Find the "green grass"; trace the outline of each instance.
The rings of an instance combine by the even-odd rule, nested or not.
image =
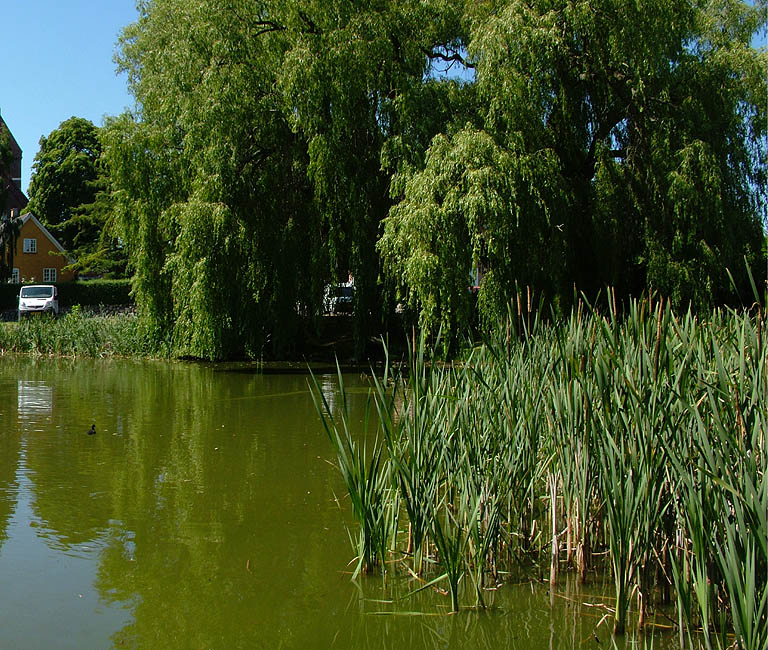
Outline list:
[[[116,316],[102,317],[85,315],[79,308],[74,308],[70,313],[58,318],[39,316],[26,318],[19,322],[0,323],[0,353],[27,354],[41,356],[89,357],[167,357],[167,345],[157,343],[149,335],[136,316]]]

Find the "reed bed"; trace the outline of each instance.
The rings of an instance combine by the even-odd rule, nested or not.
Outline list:
[[[18,322],[0,323],[0,354],[28,354],[38,356],[93,357],[154,357],[167,356],[167,345],[159,345],[150,337],[138,318],[134,316],[92,316],[76,308],[58,319],[48,316],[31,317]]]
[[[703,318],[692,313],[678,315],[662,300],[633,301],[620,316],[611,300],[603,313],[582,302],[565,321],[545,324],[513,310],[494,336],[461,363],[439,364],[422,341],[413,347],[406,371],[394,373],[388,362],[383,377],[374,378],[368,407],[378,414],[355,431],[345,408],[331,409],[316,389],[317,404],[348,488],[360,535],[352,536],[361,572],[401,570],[414,577],[414,591],[440,582],[446,585],[454,612],[462,605],[484,607],[503,576],[524,571],[533,579],[548,579],[554,591],[563,571],[572,571],[581,583],[609,573],[614,585],[612,613],[614,634],[649,625],[650,614],[659,613],[676,622],[682,648],[764,650],[768,645],[768,500],[766,433],[768,429],[768,359],[765,316],[759,307],[751,311],[718,310]]]

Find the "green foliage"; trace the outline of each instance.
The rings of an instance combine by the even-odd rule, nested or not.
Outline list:
[[[124,277],[126,264],[125,253],[114,232],[114,207],[112,199],[109,173],[102,158],[101,131],[86,119],[73,117],[63,122],[46,137],[41,138],[39,151],[36,155],[30,185],[30,202],[27,209],[37,215],[75,260],[71,267],[78,272],[95,274],[107,277]]]
[[[75,309],[61,318],[43,317],[28,318],[20,322],[0,323],[0,352],[51,356],[84,357],[168,357],[168,346],[158,345],[147,335],[146,330],[135,316],[96,317],[87,315],[80,309]]]
[[[109,121],[104,140],[115,189],[117,234],[129,252],[138,307],[152,331],[173,331],[178,354],[215,358],[241,354],[280,353],[290,347],[303,315],[319,313],[324,286],[340,273],[351,272],[355,279],[357,341],[360,349],[370,333],[378,333],[381,316],[378,261],[375,247],[379,224],[390,208],[389,173],[382,170],[382,148],[388,137],[400,136],[400,150],[388,154],[392,166],[407,147],[411,158],[426,146],[423,127],[415,127],[418,109],[429,96],[421,88],[434,42],[446,42],[457,27],[448,3],[426,7],[421,3],[352,6],[347,3],[250,3],[245,1],[188,3],[163,0],[142,4],[140,20],[124,30],[117,61],[126,72],[140,112]],[[398,121],[397,106],[408,106],[408,121]],[[436,117],[429,138],[445,121]],[[405,138],[413,127],[422,132]],[[440,111],[449,111],[444,98]]]
[[[650,613],[676,601],[682,648],[764,648],[768,633],[768,457],[766,453],[768,370],[765,315],[761,312],[712,311],[702,321],[691,311],[677,314],[667,301],[631,301],[620,320],[612,301],[605,313],[580,301],[569,317],[549,323],[525,323],[524,314],[512,306],[486,345],[477,347],[462,364],[440,364],[423,344],[413,347],[409,367],[391,377],[388,364],[373,388],[385,453],[376,446],[376,472],[365,476],[380,487],[375,511],[387,513],[387,528],[410,532],[391,538],[383,556],[377,549],[377,562],[393,571],[402,564],[425,586],[447,579],[454,611],[462,601],[461,581],[472,577],[477,605],[486,606],[503,574],[541,575],[543,562],[551,559],[550,590],[557,590],[557,568],[573,562],[582,582],[607,571],[615,582],[614,633],[623,634],[633,623],[642,629]],[[342,418],[342,426],[328,427],[336,451],[357,449],[375,434]],[[315,400],[328,426],[335,413],[315,384]]]
[[[354,516],[359,526],[358,537],[355,543],[358,551],[357,566],[354,574],[355,578],[361,571],[368,573],[384,563],[390,539],[396,531],[396,510],[392,507],[391,496],[390,464],[383,459],[383,444],[375,439],[369,452],[365,441],[360,444],[352,437],[350,417],[341,371],[338,367],[338,380],[343,401],[339,409],[332,409],[316,377],[312,376],[312,395],[325,431],[335,450],[339,469],[342,475],[351,500]],[[370,412],[370,401],[365,418],[365,428],[367,432]]]
[[[277,2],[157,0],[140,4],[140,20],[124,29],[117,57],[138,103],[136,113],[109,120],[102,135],[112,185],[105,201],[79,213],[82,220],[114,214],[113,240],[127,250],[139,309],[152,332],[173,332],[178,354],[216,358],[240,354],[280,353],[288,349],[304,315],[319,314],[323,287],[348,271],[355,277],[355,325],[358,353],[372,334],[379,334],[396,302],[404,303],[433,332],[442,327],[449,350],[476,315],[466,286],[472,266],[485,273],[477,303],[485,326],[501,318],[517,287],[531,286],[567,307],[576,288],[591,297],[608,284],[625,297],[653,288],[680,306],[710,307],[746,293],[749,272],[761,282],[765,258],[761,228],[766,194],[766,53],[751,47],[751,36],[766,24],[764,6],[658,0],[641,8],[626,0],[576,1],[407,2]],[[460,70],[452,78],[443,73],[453,64]]]
[[[307,172],[324,228],[330,268],[351,270],[356,282],[356,322],[359,334],[368,334],[376,326],[382,308],[378,283],[380,268],[376,247],[380,223],[390,209],[390,174],[402,165],[418,162],[432,135],[443,129],[448,117],[460,107],[446,107],[449,94],[436,90],[437,82],[424,82],[436,49],[453,47],[461,35],[461,3],[419,2],[350,3],[337,1],[298,3],[287,11],[289,41],[280,78],[287,106],[293,109],[291,124],[305,140],[309,157]]]
[[[96,194],[93,202],[79,206],[68,223],[70,228],[77,231],[73,241],[72,255],[76,260],[70,267],[82,274],[91,274],[106,278],[122,278],[126,277],[127,254],[122,243],[115,230],[115,204],[111,190],[105,178],[101,178],[94,183]]]
[[[107,124],[107,157],[114,171],[119,235],[129,251],[136,301],[152,332],[174,331],[177,354],[214,358],[240,354],[259,355],[265,347],[283,351],[290,344],[300,318],[296,304],[315,305],[321,293],[316,214],[307,200],[306,158],[288,124],[279,94],[274,91],[283,48],[282,28],[263,18],[261,8],[245,2],[195,4],[169,1],[144,5],[139,22],[125,30],[119,61],[127,71],[140,108],[140,121],[126,115]]]
[[[76,305],[87,306],[110,305],[129,305],[133,303],[130,293],[131,289],[130,280],[95,280],[64,283],[57,285],[59,289],[59,297],[61,305],[66,307]]]
[[[101,145],[97,128],[87,119],[72,117],[60,124],[58,128],[40,139],[40,148],[34,159],[29,190],[30,200],[28,207],[58,239],[64,248],[71,252],[84,240],[91,241],[98,238],[99,231],[76,216],[79,207],[94,202],[101,173],[100,167]]]
[[[558,280],[558,271],[554,268],[559,257],[556,243],[549,240],[552,219],[549,207],[562,192],[550,179],[557,177],[558,163],[550,153],[528,155],[523,151],[521,142],[508,148],[500,146],[485,132],[467,128],[450,138],[438,135],[432,142],[423,172],[413,174],[406,185],[404,200],[392,209],[379,244],[383,256],[389,263],[387,269],[404,285],[415,290],[410,299],[421,304],[422,323],[440,324],[445,332],[454,332],[469,320],[470,296],[468,289],[470,268],[480,265],[491,272],[485,281],[506,287],[500,293],[484,292],[485,315],[494,320],[503,311],[516,281],[535,286],[551,287]]]
[[[649,286],[670,297],[676,305],[703,308],[733,299],[730,270],[742,295],[748,286],[747,268],[762,278],[766,258],[760,253],[766,193],[766,52],[751,47],[752,35],[765,26],[765,7],[736,3],[690,3],[674,0],[642,6],[620,0],[526,3],[502,0],[468,6],[468,51],[475,68],[479,125],[434,138],[423,165],[401,173],[404,199],[390,210],[380,248],[388,270],[420,306],[424,326],[467,324],[466,310],[460,307],[468,256],[488,274],[479,299],[489,323],[502,316],[516,286],[529,284],[567,302],[575,286],[590,295],[607,285],[615,286],[621,295],[638,294]]]

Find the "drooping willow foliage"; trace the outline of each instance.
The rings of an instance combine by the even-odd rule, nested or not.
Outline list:
[[[380,327],[381,303],[376,245],[379,224],[390,208],[388,173],[382,171],[381,152],[387,138],[412,128],[414,118],[396,117],[396,105],[414,93],[429,94],[423,81],[432,45],[449,41],[449,27],[432,19],[440,13],[419,3],[384,3],[383,11],[338,2],[189,2],[161,0],[141,4],[139,21],[125,29],[118,58],[137,101],[138,113],[115,118],[106,128],[107,157],[114,172],[120,235],[130,252],[137,303],[149,329],[171,339],[177,354],[216,358],[290,352],[306,316],[319,313],[325,284],[354,276],[358,342]],[[425,112],[435,122],[406,138],[404,146],[423,150],[434,131],[443,128],[446,92],[432,91],[435,107]],[[446,4],[441,21],[450,21]]]
[[[614,632],[623,633],[630,625],[645,626],[652,608],[677,621],[683,647],[763,649],[768,641],[768,323],[760,308],[751,313],[718,310],[701,317],[690,312],[678,314],[663,300],[633,301],[621,318],[612,303],[603,313],[579,302],[568,320],[543,325],[515,307],[493,338],[460,364],[440,365],[421,343],[405,373],[376,379],[371,398],[378,412],[376,437],[349,422],[345,409],[317,401],[350,494],[357,527],[358,570],[391,570],[447,582],[455,610],[462,604],[483,605],[501,576],[527,566],[530,577],[548,579],[555,589],[561,572],[574,571],[582,583],[608,571],[615,585]]]
[[[744,263],[760,281],[764,273],[766,126],[765,52],[752,47],[752,36],[766,25],[763,4],[655,0],[640,7],[629,0],[492,0],[488,2],[301,0],[146,0],[139,3],[139,20],[124,30],[116,57],[136,99],[136,112],[109,121],[103,142],[114,188],[119,239],[129,253],[137,301],[148,330],[171,340],[176,353],[213,358],[289,351],[307,318],[319,313],[324,286],[352,274],[355,282],[355,320],[358,344],[381,332],[396,303],[451,343],[477,316],[467,288],[473,267],[483,274],[477,305],[487,327],[499,319],[518,284],[570,301],[574,287],[589,296],[610,285],[622,296],[642,294],[649,286],[679,305],[704,309],[734,299],[731,274],[740,292],[748,288]]]

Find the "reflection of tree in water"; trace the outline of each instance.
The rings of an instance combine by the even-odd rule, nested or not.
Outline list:
[[[306,377],[276,377],[218,372],[212,367],[177,364],[23,361],[0,375],[53,386],[53,411],[45,416],[48,428],[23,434],[35,515],[42,521],[38,531],[52,548],[67,550],[89,542],[101,549],[95,587],[103,602],[132,607],[132,621],[112,636],[116,647],[298,647],[431,648],[500,647],[527,650],[549,647],[570,647],[588,637],[594,622],[588,612],[559,601],[551,610],[545,588],[505,588],[497,595],[495,610],[443,616],[449,601],[429,590],[391,605],[374,602],[413,591],[413,582],[390,575],[386,587],[379,576],[363,577],[358,593],[343,570],[351,554],[342,523],[349,510],[332,502],[334,492],[343,500],[343,488],[336,471],[324,461],[332,455],[307,392]],[[13,491],[21,437],[0,428],[0,490]],[[361,421],[367,390],[350,390],[354,423]],[[4,535],[13,499],[0,499],[0,534]],[[407,610],[438,616],[369,615]],[[97,423],[97,436],[84,433],[93,420]]]
[[[360,593],[353,594],[346,611],[358,611],[357,617],[347,619],[339,631],[334,648],[364,648],[368,650],[388,650],[392,648],[414,648],[433,650],[481,648],[503,648],[507,650],[560,650],[566,648],[613,647],[625,649],[643,647],[631,634],[624,639],[615,639],[617,645],[611,646],[611,628],[604,622],[599,625],[606,610],[593,604],[600,603],[611,585],[594,584],[591,588],[577,585],[576,575],[567,575],[553,600],[546,582],[530,582],[529,574],[521,572],[519,581],[512,579],[498,591],[493,605],[487,609],[466,608],[451,616],[449,597],[435,598],[434,588],[413,594],[420,584],[406,576],[390,576],[385,585],[379,576],[362,577],[359,583]],[[654,638],[653,648],[679,648],[673,635]],[[601,643],[595,642],[594,632],[601,638]]]
[[[51,413],[53,408],[53,388],[43,381],[32,381],[19,379],[17,383],[18,398],[17,401],[19,419],[23,421],[33,421]]]
[[[124,438],[124,457],[104,474],[110,484],[112,525],[102,553],[97,588],[104,599],[133,603],[134,623],[116,634],[113,641],[149,647],[177,647],[181,638],[188,647],[251,647],[255,640],[274,636],[275,646],[303,632],[312,646],[311,629],[296,624],[307,617],[307,600],[320,603],[324,583],[338,578],[328,571],[328,533],[347,551],[336,508],[327,507],[319,514],[309,495],[330,495],[329,480],[337,480],[334,472],[304,445],[308,437],[322,442],[304,377],[270,377],[218,374],[207,367],[166,366],[131,386],[134,402]]]
[[[8,411],[2,410],[0,414],[0,550],[7,537],[7,531],[10,518],[16,504],[16,497],[18,492],[17,471],[20,455],[20,439],[16,430],[9,420]]]
[[[514,649],[512,630],[525,626],[548,633],[548,618],[525,623],[518,612],[513,617],[462,613],[459,617],[368,616],[387,607],[360,600],[344,569],[351,552],[341,524],[348,511],[333,504],[332,494],[344,498],[337,472],[324,461],[331,456],[307,390],[306,376],[273,377],[217,372],[211,367],[175,364],[24,362],[12,372],[26,381],[46,381],[53,389],[50,428],[27,436],[27,464],[32,487],[32,504],[50,547],[67,550],[94,542],[101,548],[95,588],[104,602],[132,607],[132,621],[112,636],[117,647],[293,647],[355,647],[459,648],[484,639]],[[425,592],[390,609],[441,612],[444,598]],[[385,590],[379,576],[362,581],[362,597],[372,600],[391,597],[392,581]],[[366,389],[351,392],[354,422],[361,421]],[[94,420],[99,433],[90,437],[84,432]],[[9,450],[0,459],[18,458],[18,450]],[[3,479],[15,476],[2,465]],[[336,385],[329,381],[325,388],[332,394]],[[401,596],[413,588],[405,581]]]
[[[114,435],[119,412],[123,409],[130,411],[134,402],[130,389],[130,365],[119,368],[106,363],[86,361],[59,361],[22,366],[28,383],[44,378],[53,391],[52,400],[54,405],[50,423],[44,432],[26,436],[26,462],[32,481],[32,507],[41,524],[41,533],[52,548],[67,549],[95,540],[110,525],[113,478],[113,469],[122,463],[125,441]],[[89,436],[85,433],[94,421],[97,425],[97,436]]]

